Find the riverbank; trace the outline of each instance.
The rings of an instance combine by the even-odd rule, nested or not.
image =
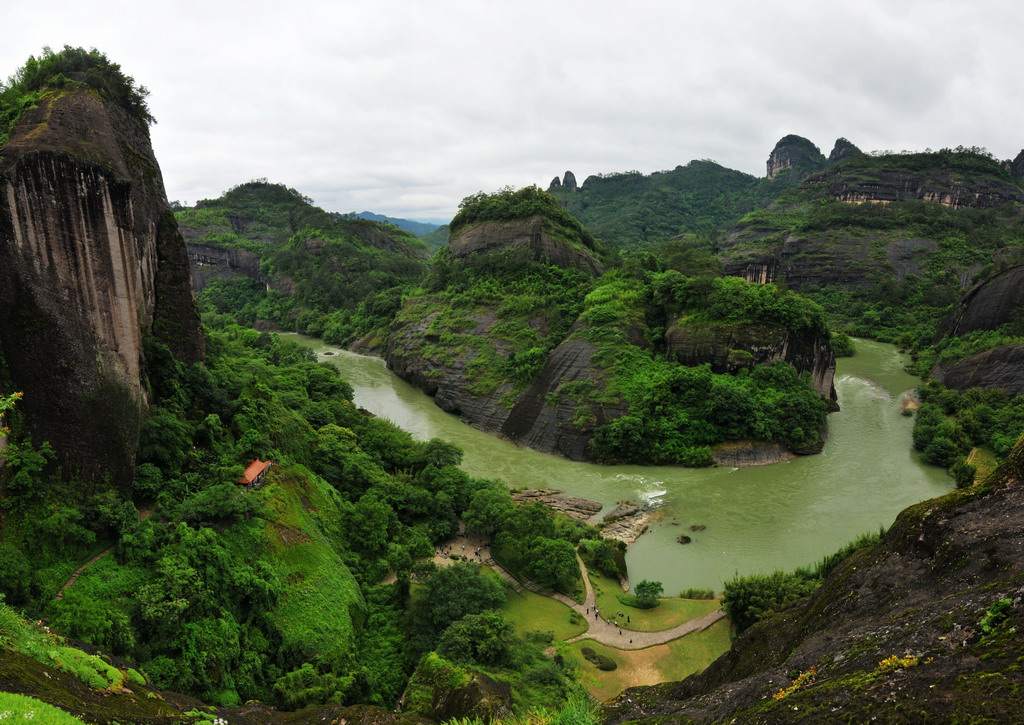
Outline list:
[[[836,382],[841,411],[829,416],[829,437],[821,454],[761,467],[690,469],[669,467],[605,466],[575,462],[522,448],[469,427],[436,407],[430,398],[390,373],[381,359],[357,355],[310,338],[288,335],[320,353],[323,359],[336,365],[355,390],[355,403],[402,426],[419,439],[437,437],[454,442],[465,451],[463,468],[472,475],[502,480],[511,488],[549,488],[602,503],[602,515],[624,498],[648,505],[660,515],[626,553],[631,579],[662,580],[668,593],[695,587],[719,590],[731,576],[807,565],[831,553],[864,532],[890,525],[900,509],[948,491],[953,484],[943,470],[922,464],[911,450],[912,419],[899,414],[899,397],[919,382],[903,370],[904,358],[890,345],[869,341],[858,342],[858,355],[840,359]],[[693,539],[685,547],[675,540],[682,531]],[[705,529],[691,534],[691,525],[704,525]]]

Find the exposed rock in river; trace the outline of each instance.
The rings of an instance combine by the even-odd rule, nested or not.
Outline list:
[[[641,507],[633,501],[625,500],[619,500],[616,508],[612,511],[608,513],[603,517],[603,521],[607,523],[635,515],[641,511]]]
[[[652,518],[649,507],[629,500],[619,500],[616,508],[604,516],[601,528],[603,537],[621,540],[628,546],[635,542],[649,527]]]
[[[513,500],[520,503],[538,502],[553,510],[564,514],[575,520],[582,521],[589,520],[604,507],[600,502],[576,497],[567,496],[554,489],[527,489],[511,493]]]
[[[765,465],[784,462],[795,459],[797,455],[789,450],[781,443],[747,440],[749,441],[732,441],[720,444],[712,448],[711,453],[716,465],[728,467],[739,467]]]

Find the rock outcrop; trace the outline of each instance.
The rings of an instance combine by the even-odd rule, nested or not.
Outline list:
[[[1024,304],[1024,265],[1019,265],[997,272],[976,284],[962,296],[937,331],[936,340],[946,337],[960,336],[976,330],[993,330],[1013,320],[1019,315]]]
[[[1016,177],[1020,177],[1024,176],[1024,150],[1022,150],[1014,159],[1010,164],[1010,172]]]
[[[197,294],[206,288],[212,279],[224,279],[247,278],[266,283],[260,268],[260,259],[255,253],[242,249],[227,249],[204,244],[187,243],[187,252],[190,265],[192,286]]]
[[[562,182],[562,186],[566,191],[574,192],[578,190],[576,178],[571,171],[566,171]]]
[[[916,200],[936,202],[952,208],[995,208],[1010,202],[1024,202],[1024,194],[1019,187],[1004,181],[981,176],[966,182],[961,175],[951,170],[940,170],[926,174],[893,168],[876,170],[872,175],[855,175],[842,173],[842,169],[826,173],[822,179],[827,185],[827,196],[838,200],[853,203],[890,203],[899,201]]]
[[[21,408],[35,442],[51,441],[66,475],[77,474],[98,480],[108,475],[121,488],[131,486],[139,422],[145,407],[144,337],[155,334],[181,361],[190,362],[203,358],[203,342],[194,305],[184,244],[170,211],[145,123],[84,89],[50,93],[22,117],[0,155],[0,344],[11,383],[26,393]]]
[[[474,376],[468,368],[479,352],[470,348],[463,349],[450,358],[443,356],[428,356],[418,352],[423,342],[437,344],[441,339],[430,331],[434,313],[417,320],[398,320],[392,328],[385,353],[388,367],[399,376],[433,396],[438,406],[482,430],[497,434],[539,451],[559,454],[574,460],[588,460],[587,446],[593,429],[626,413],[626,403],[610,403],[591,407],[585,425],[580,422],[579,405],[567,397],[554,395],[563,384],[580,381],[595,381],[601,379],[601,370],[591,359],[598,347],[583,338],[569,338],[550,352],[541,371],[522,394],[510,405],[506,396],[512,393],[510,385],[502,384],[487,392],[477,392],[473,386]],[[502,357],[509,356],[509,343],[488,332],[500,322],[493,314],[485,312],[474,316],[474,326],[463,331],[471,335],[486,337]]]
[[[555,240],[545,231],[542,217],[536,216],[526,219],[503,222],[491,221],[468,225],[453,233],[448,243],[452,259],[464,259],[470,256],[511,249],[525,248],[530,250],[535,258],[565,268],[577,268],[594,275],[601,275],[604,270],[603,266],[583,244],[577,246]]]
[[[822,169],[826,164],[826,159],[817,146],[807,139],[796,135],[787,135],[780,140],[770,154],[766,164],[768,179],[774,179],[784,172],[789,171],[806,174]]]
[[[560,491],[553,489],[525,489],[512,492],[512,499],[518,503],[539,503],[554,511],[564,514],[577,521],[587,521],[603,509],[603,504],[597,501],[564,495]]]
[[[780,443],[749,440],[751,441],[731,441],[712,447],[711,452],[715,465],[725,467],[741,467],[767,465],[784,462],[794,459],[798,456]]]
[[[958,362],[935,368],[931,371],[931,376],[948,387],[962,392],[974,387],[987,388],[1002,388],[1010,397],[1024,394],[1024,344],[1010,344],[979,353]]]
[[[727,652],[703,672],[680,682],[627,690],[605,706],[605,723],[686,723],[879,722],[903,723],[975,721],[1014,722],[1024,710],[1024,678],[1017,664],[1024,648],[1024,560],[1019,555],[1024,539],[1024,451],[1020,445],[986,483],[911,507],[901,513],[880,544],[861,550],[837,567],[816,591],[745,631]]]
[[[858,147],[848,140],[842,137],[837,139],[832,150],[829,155],[828,162],[830,165],[840,163],[862,153]]]
[[[865,208],[863,225],[857,224],[857,213],[836,214],[833,226],[783,222],[777,227],[763,222],[740,223],[723,232],[718,242],[725,273],[758,282],[783,280],[795,290],[834,286],[849,290],[869,287],[888,277],[920,276],[926,272],[926,264],[940,248],[939,240],[908,233],[896,225],[886,228],[871,220],[877,215]],[[816,199],[844,202],[851,205],[887,205],[909,201],[935,202],[953,209],[995,209],[1009,203],[1024,203],[1024,191],[1009,179],[1001,179],[996,168],[965,175],[938,153],[932,158],[893,156],[891,162],[883,165],[874,160],[858,163],[856,154],[846,157],[848,162],[834,165],[802,181],[796,192],[768,207],[781,218],[813,220]],[[958,266],[954,271],[966,279],[980,266]]]
[[[802,372],[810,372],[813,387],[819,394],[832,400],[837,399],[833,381],[836,363],[827,335],[804,331],[799,332],[775,325],[753,324],[726,325],[722,324],[696,325],[680,324],[678,320],[671,320],[665,334],[668,356],[683,365],[694,366],[709,362],[714,373],[731,373],[760,364],[769,364],[777,360],[783,360]]]

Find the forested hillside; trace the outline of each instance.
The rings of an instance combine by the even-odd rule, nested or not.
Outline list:
[[[709,159],[695,160],[668,170],[645,175],[637,171],[589,175],[580,186],[571,171],[552,180],[547,190],[591,231],[600,242],[610,249],[647,248],[677,237],[684,237],[697,245],[710,247],[721,230],[747,213],[768,204],[796,182],[842,156],[847,142],[840,138],[828,161],[808,139],[790,135],[780,140],[769,157],[767,178],[760,178],[724,167]]]
[[[237,186],[218,199],[201,201],[191,208],[180,208],[174,213],[188,245],[194,287],[205,310],[229,313],[242,324],[264,324],[323,337],[327,341],[344,344],[378,331],[389,323],[400,302],[402,286],[419,279],[425,273],[426,247],[411,234],[387,223],[332,214],[316,207],[296,190],[259,180]]]
[[[686,243],[666,249],[665,259],[687,272],[667,266],[651,253],[609,255],[598,248],[587,231],[546,193],[530,187],[467,198],[453,223],[450,247],[437,255],[425,287],[409,293],[393,327],[387,350],[389,367],[435,396],[435,402],[486,430],[498,432],[534,447],[581,459],[710,465],[714,460],[711,447],[723,441],[745,439],[780,442],[803,453],[818,450],[835,367],[824,316],[814,304],[776,287],[717,277],[715,261]],[[606,273],[600,259],[612,266]]]

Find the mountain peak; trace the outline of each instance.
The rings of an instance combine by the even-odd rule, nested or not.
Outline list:
[[[826,160],[820,149],[808,139],[795,135],[787,135],[778,141],[767,161],[767,179],[773,179],[783,172],[793,169],[804,174],[822,169],[826,164]]]

